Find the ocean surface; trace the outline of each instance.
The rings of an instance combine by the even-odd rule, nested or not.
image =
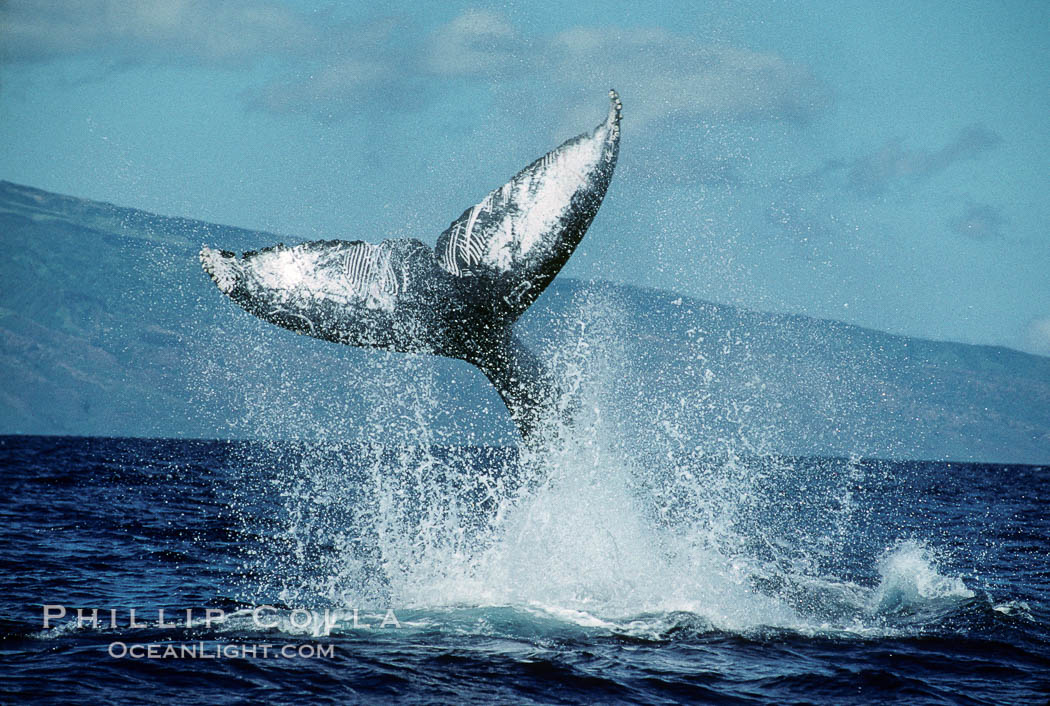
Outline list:
[[[1046,704],[1050,686],[1050,467],[689,453],[684,448],[637,458],[582,435],[542,454],[499,448],[450,448],[392,439],[371,444],[279,443],[0,436],[0,629],[0,701],[7,703],[775,703]]]

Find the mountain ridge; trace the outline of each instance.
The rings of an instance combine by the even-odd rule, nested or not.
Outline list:
[[[88,204],[120,212],[127,212],[139,215],[142,226],[153,220],[167,224],[173,224],[179,229],[207,235],[213,232],[235,233],[241,236],[264,240],[271,244],[284,241],[299,242],[296,236],[215,223],[189,217],[165,215],[119,205],[106,201],[98,201],[47,191],[39,188],[0,179],[0,213],[9,210],[7,199],[9,193],[18,193],[57,200],[64,203]],[[885,331],[873,327],[832,318],[746,307],[741,305],[709,301],[652,286],[608,282],[604,280],[582,280],[566,277],[587,284],[600,283],[625,287],[656,295],[669,295],[712,304],[722,307],[744,310],[771,317],[796,318],[817,321],[846,326],[884,335],[934,343],[942,343],[996,349],[1042,358],[1049,357],[998,344],[971,343],[946,339],[939,339]],[[195,247],[202,244],[188,238],[178,238],[179,244]],[[122,220],[119,224],[123,229],[131,228],[135,223]],[[136,234],[145,239],[150,239],[150,235]],[[62,215],[70,216],[75,215],[67,212]]]
[[[511,443],[514,438],[499,401],[470,367],[455,361],[401,356],[310,342],[256,321],[222,301],[196,265],[196,249],[204,242],[230,250],[246,250],[294,238],[186,218],[165,216],[0,181],[0,225],[10,251],[0,312],[0,371],[8,382],[0,392],[0,433],[48,433],[115,436],[360,438],[383,423],[412,433],[406,422],[380,404],[376,378],[419,392],[437,442]],[[909,337],[838,321],[713,303],[653,288],[558,278],[520,322],[526,340],[559,361],[580,341],[574,331],[582,326],[598,332],[609,377],[593,384],[621,442],[657,445],[682,436],[681,449],[711,452],[753,448],[787,454],[891,457],[1034,463],[1050,463],[1050,359],[1009,348]]]

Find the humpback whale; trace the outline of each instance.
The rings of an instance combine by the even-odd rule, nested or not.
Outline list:
[[[427,353],[465,360],[481,369],[498,392],[523,438],[528,442],[559,397],[552,371],[514,335],[513,325],[560,271],[587,231],[606,194],[617,161],[622,106],[616,91],[611,91],[608,117],[592,130],[572,138],[534,162],[465,211],[438,238],[434,249],[416,239],[391,239],[376,243],[340,240],[311,241],[290,247],[281,244],[237,255],[205,246],[199,253],[202,266],[222,292],[249,313],[293,332],[343,344],[409,353]]]

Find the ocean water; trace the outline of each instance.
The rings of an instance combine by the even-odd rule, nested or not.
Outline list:
[[[3,582],[0,699],[7,703],[305,703],[404,702],[513,703],[1046,703],[1050,689],[1050,475],[1043,467],[675,452],[633,460],[580,434],[540,453],[504,449],[383,443],[244,442],[0,436],[0,540]]]

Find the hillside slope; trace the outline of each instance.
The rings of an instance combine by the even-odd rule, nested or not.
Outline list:
[[[199,269],[195,255],[201,243],[246,250],[293,238],[147,213],[0,182],[0,228],[6,253],[0,310],[0,433],[222,437],[363,438],[383,434],[430,434],[429,442],[506,444],[514,434],[498,399],[478,372],[462,362],[358,350],[306,339],[261,323],[225,301]],[[583,370],[583,424],[596,423],[620,443],[703,452],[759,452],[1050,463],[1050,359],[1011,350],[894,336],[837,322],[755,312],[632,287],[558,279],[520,322],[530,343],[545,350],[563,370]]]

